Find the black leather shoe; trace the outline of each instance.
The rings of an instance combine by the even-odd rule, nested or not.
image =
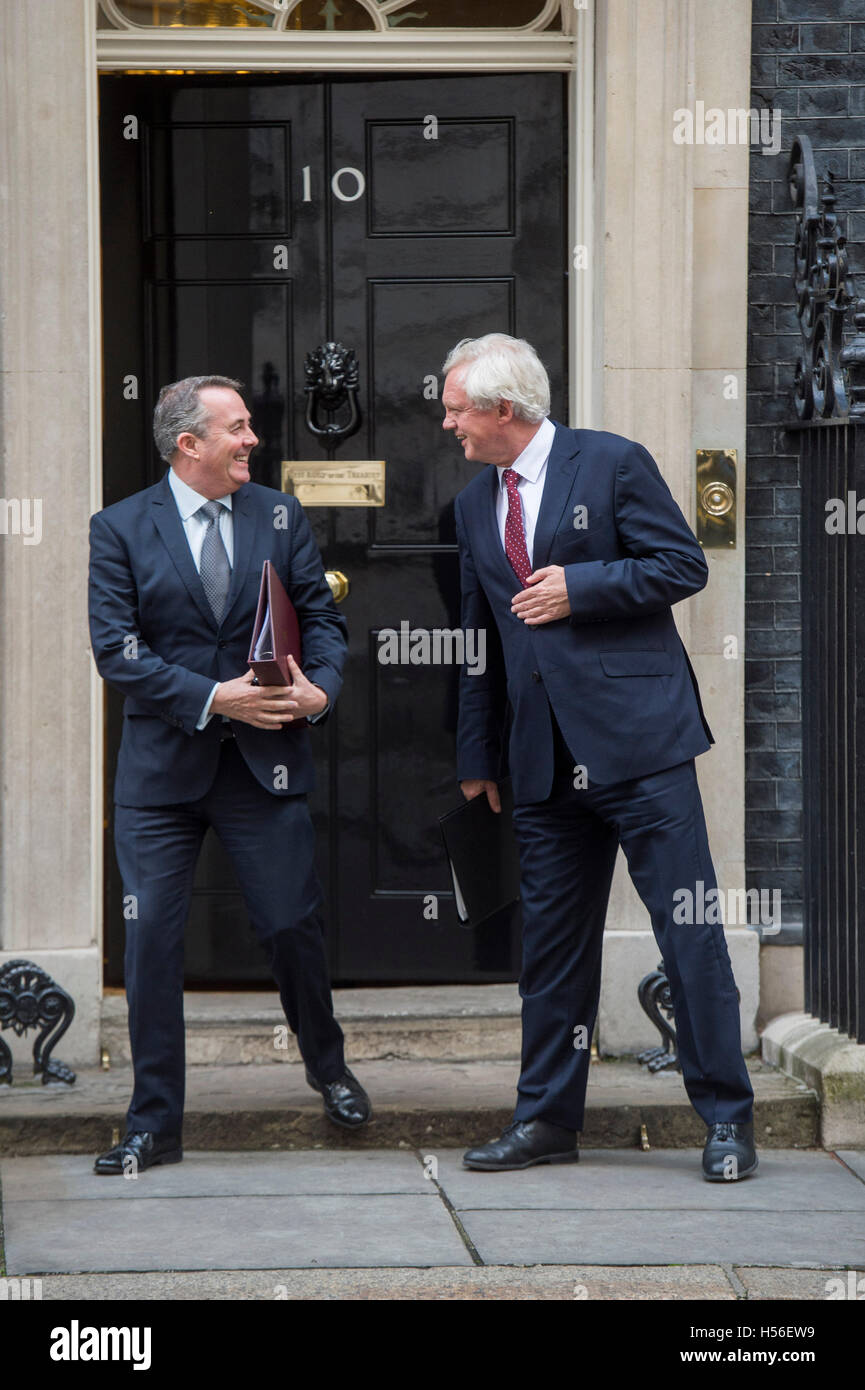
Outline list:
[[[703,1177],[710,1182],[737,1181],[750,1175],[756,1171],[758,1163],[753,1137],[753,1122],[743,1123],[719,1122],[709,1127],[702,1160]]]
[[[181,1136],[176,1134],[155,1134],[150,1132],[132,1131],[127,1133],[121,1143],[96,1159],[94,1165],[94,1173],[101,1175],[121,1175],[128,1173],[135,1175],[153,1166],[180,1163],[183,1157]]]
[[[372,1112],[371,1105],[367,1094],[351,1071],[346,1069],[342,1076],[335,1081],[327,1083],[319,1083],[307,1069],[306,1078],[309,1085],[324,1097],[324,1110],[329,1119],[342,1127],[357,1128],[368,1121]]]
[[[578,1162],[579,1156],[575,1132],[541,1120],[531,1120],[524,1122],[517,1122],[507,1127],[500,1138],[480,1147],[467,1151],[463,1158],[464,1167],[487,1171],[524,1169],[534,1165]]]

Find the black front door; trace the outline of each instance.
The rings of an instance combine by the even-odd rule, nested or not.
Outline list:
[[[563,79],[556,74],[365,80],[102,78],[101,96],[106,504],[156,480],[164,470],[150,440],[150,417],[159,385],[186,375],[219,372],[245,381],[260,445],[252,461],[255,480],[280,488],[284,460],[385,460],[384,507],[311,506],[308,511],[326,567],[344,572],[351,588],[342,608],[351,630],[345,685],[335,713],[315,737],[319,784],[313,800],[329,912],[328,937],[334,982],[485,981],[516,977],[517,910],[504,913],[472,934],[459,928],[436,817],[460,800],[454,774],[457,666],[450,664],[386,664],[379,660],[379,633],[459,628],[459,589],[452,500],[474,471],[442,428],[440,363],[458,339],[499,329],[535,344],[552,375],[554,417],[563,418],[566,326],[564,211]],[[187,941],[187,973],[190,984],[228,985],[268,980],[228,863],[217,842],[209,837],[199,863]],[[332,339],[355,351],[359,368],[360,430],[329,450],[305,427],[305,354]],[[106,925],[109,983],[122,980],[123,897],[110,842],[110,788],[119,730],[119,701],[109,699]]]

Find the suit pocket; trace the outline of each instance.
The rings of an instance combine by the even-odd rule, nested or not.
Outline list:
[[[660,676],[673,674],[673,663],[671,655],[666,650],[617,650],[598,653],[601,665],[607,676],[618,677]]]

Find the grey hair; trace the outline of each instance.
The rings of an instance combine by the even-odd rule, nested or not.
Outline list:
[[[475,339],[464,338],[450,352],[443,365],[445,374],[456,367],[467,366],[461,383],[467,397],[477,409],[493,409],[500,400],[512,401],[515,417],[534,423],[544,419],[550,411],[550,389],[548,375],[534,348],[525,340],[498,333],[491,333]]]
[[[154,440],[160,455],[166,462],[171,462],[177,449],[177,439],[180,434],[187,432],[204,439],[211,414],[199,396],[200,390],[210,387],[230,388],[239,392],[243,390],[243,383],[222,375],[208,375],[188,377],[162,387],[154,412],[153,423]]]

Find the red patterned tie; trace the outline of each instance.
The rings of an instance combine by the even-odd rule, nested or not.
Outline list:
[[[527,552],[526,539],[519,493],[519,475],[511,468],[506,468],[503,474],[508,493],[508,509],[505,527],[505,548],[508,560],[524,588],[532,569]]]

